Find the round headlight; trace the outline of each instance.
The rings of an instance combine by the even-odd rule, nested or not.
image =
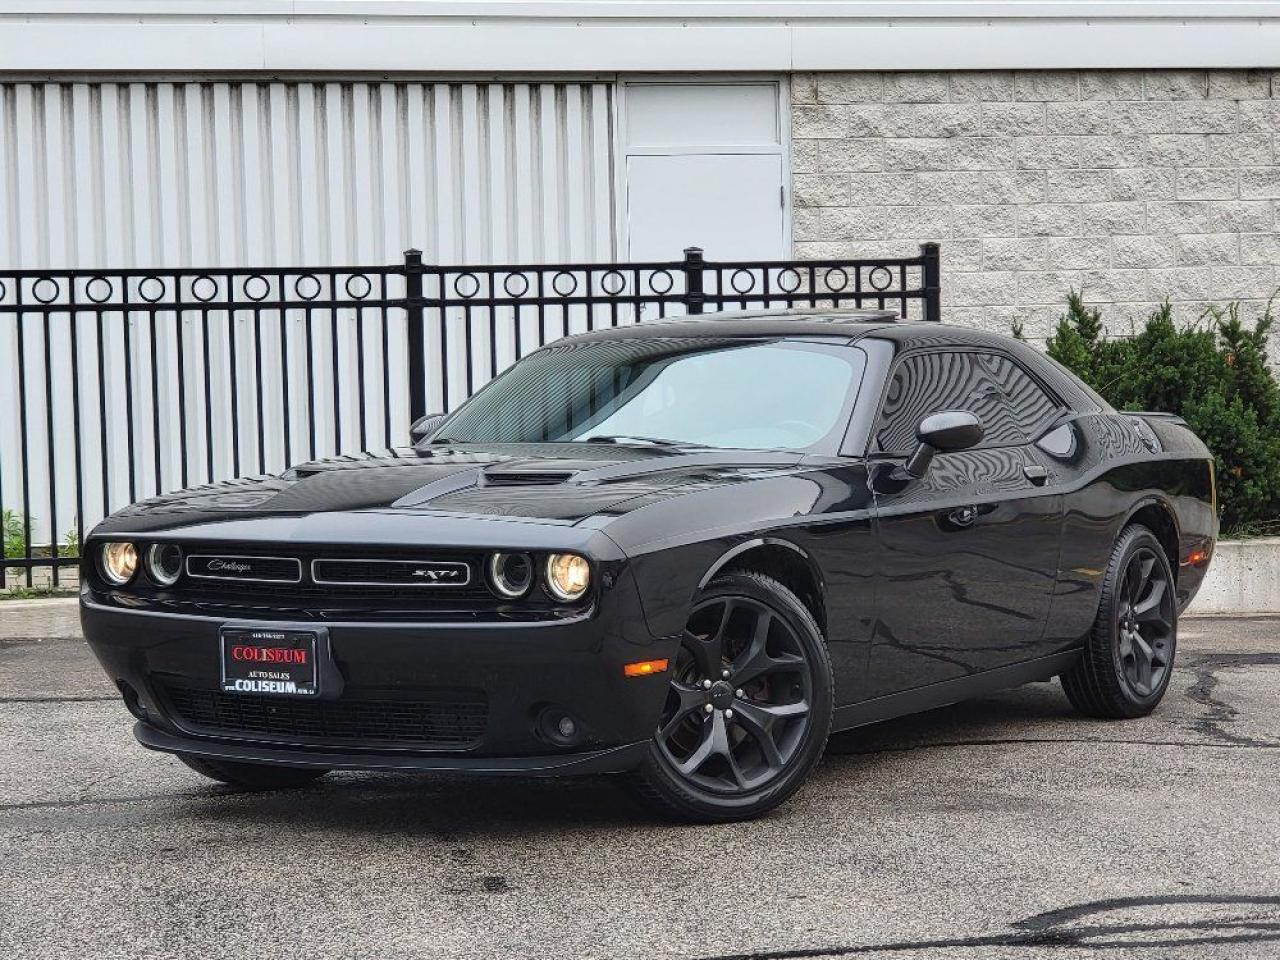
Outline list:
[[[490,558],[488,568],[490,582],[497,593],[506,598],[517,598],[526,594],[532,585],[534,574],[534,565],[528,554],[516,553],[495,553]]]
[[[155,582],[162,586],[170,586],[175,583],[181,573],[182,567],[182,553],[180,548],[173,544],[154,544],[147,550],[147,565],[148,573]]]
[[[138,554],[133,544],[128,542],[107,542],[102,547],[100,557],[100,570],[105,580],[114,585],[122,585],[130,581],[135,574],[138,566]]]
[[[562,601],[573,601],[582,597],[586,592],[590,584],[590,565],[584,557],[574,554],[552,554],[547,560],[546,575],[548,589],[553,596]]]

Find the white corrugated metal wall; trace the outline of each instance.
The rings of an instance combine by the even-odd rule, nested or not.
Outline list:
[[[406,247],[420,247],[427,263],[615,260],[614,85],[608,82],[192,82],[0,82],[0,269],[370,265],[399,262]],[[58,530],[48,530],[46,496],[30,498],[37,543],[62,537],[81,508],[86,526],[96,520],[104,501],[114,507],[131,499],[122,437],[128,415],[123,405],[108,403],[108,477],[87,471],[83,508],[76,504],[68,467],[75,455],[71,410],[61,399],[69,376],[70,327],[65,319],[52,330],[50,346]],[[28,440],[23,456],[18,408],[16,368],[19,329],[11,313],[0,327],[0,503],[22,510],[20,479],[24,459],[33,492],[49,484],[42,330],[34,314],[23,317]],[[149,426],[158,417],[163,439],[182,429],[172,411],[173,380],[162,349],[158,365],[159,395],[136,390],[131,420],[140,427],[134,452],[137,499],[178,483],[172,442],[159,469]],[[408,408],[402,355],[387,365],[394,436],[405,435]],[[280,337],[263,339],[264,396],[279,396]],[[80,357],[82,414],[97,417],[95,357]],[[199,449],[207,436],[229,432],[225,404],[215,397],[215,417],[187,437]],[[450,324],[450,384],[464,384],[462,331]],[[117,382],[125,361],[122,338],[108,339],[103,377]],[[150,382],[150,361],[139,335],[130,358],[139,383]],[[335,452],[323,404],[316,414],[321,455]],[[232,474],[232,452],[220,443],[211,478]],[[240,396],[241,434],[252,435],[253,397]],[[283,445],[272,443],[262,465],[271,471],[283,467]],[[439,384],[440,343],[430,342],[429,384]],[[192,455],[189,482],[210,479],[202,455]],[[79,441],[82,458],[103,456],[88,430]],[[253,363],[252,338],[240,336],[236,349],[242,362]],[[453,390],[432,396],[432,406],[453,406],[463,398]],[[214,343],[207,363],[226,365],[227,342]],[[382,416],[380,382],[370,385],[371,416]],[[189,410],[199,407],[196,378],[188,377]],[[338,334],[344,344],[352,338],[353,310]],[[345,429],[343,447],[353,449],[359,432]],[[145,315],[129,314],[130,325],[151,323]],[[356,363],[351,348],[343,347],[344,364]]]

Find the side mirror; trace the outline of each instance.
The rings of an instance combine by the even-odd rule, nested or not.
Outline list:
[[[984,432],[980,419],[968,411],[943,411],[923,417],[917,428],[918,445],[904,465],[905,472],[912,478],[918,479],[924,476],[935,454],[939,452],[955,452],[970,448],[981,442]]]
[[[414,421],[410,426],[410,433],[411,441],[415,444],[425,439],[439,427],[447,415],[442,413],[431,413],[423,416]]]

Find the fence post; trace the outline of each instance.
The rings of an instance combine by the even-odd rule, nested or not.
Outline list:
[[[426,414],[426,375],[425,352],[426,340],[422,253],[417,248],[404,251],[404,269],[406,284],[405,306],[407,318],[409,407],[411,423]]]
[[[684,301],[688,314],[703,314],[704,296],[703,275],[704,267],[703,250],[698,247],[689,247],[684,249],[684,264],[683,269],[686,281]]]
[[[940,245],[934,241],[921,244],[924,301],[923,299],[923,317],[925,321],[941,322],[940,289]]]

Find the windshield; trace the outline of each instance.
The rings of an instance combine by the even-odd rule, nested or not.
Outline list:
[[[493,443],[583,442],[653,443],[753,449],[806,449],[842,437],[849,406],[863,373],[863,353],[848,346],[784,340],[768,341],[700,338],[583,341],[545,348],[521,360],[446,420],[433,436],[433,441]]]

